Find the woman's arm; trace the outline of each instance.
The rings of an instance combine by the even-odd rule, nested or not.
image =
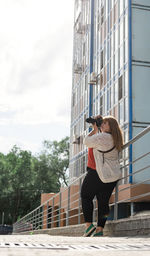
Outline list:
[[[94,148],[98,146],[99,143],[97,137],[99,133],[98,132],[98,126],[97,128],[96,123],[94,123],[93,125],[92,123],[93,129],[84,139],[83,144],[84,144],[88,147],[90,148]]]
[[[87,135],[90,136],[91,136],[97,133],[98,133],[98,128],[96,124],[97,123],[92,124],[93,128],[93,130]]]

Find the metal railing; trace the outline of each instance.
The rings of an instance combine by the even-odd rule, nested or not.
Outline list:
[[[129,210],[125,217],[130,216],[134,214],[134,204],[140,202],[145,202],[150,201],[150,153],[149,149],[150,133],[150,126],[149,126],[127,143],[125,144],[121,153],[120,160],[122,174],[122,178],[118,183],[111,197],[110,201],[110,205],[111,213],[109,219],[117,220],[120,216],[120,211],[119,207],[124,204],[128,205]],[[59,227],[84,223],[83,215],[82,211],[80,194],[81,186],[83,180],[86,174],[85,173],[71,183],[67,188],[61,188],[60,192],[54,195],[48,200],[28,214],[22,218],[13,225],[13,231],[17,233],[19,232],[50,228]],[[94,212],[93,216],[95,222],[96,221],[97,207],[96,199],[94,202]],[[130,162],[128,157],[129,153],[129,148],[132,146],[133,157],[132,158],[132,162]],[[132,185],[129,181],[132,175]]]

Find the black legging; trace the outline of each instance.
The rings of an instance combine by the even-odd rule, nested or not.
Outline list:
[[[92,223],[93,221],[93,200],[95,196],[96,196],[98,203],[98,215],[97,226],[103,227],[104,228],[109,212],[109,200],[114,188],[116,185],[117,181],[109,183],[103,183],[100,179],[98,175],[96,170],[93,170],[89,168],[87,168],[88,171],[82,184],[81,191],[82,206],[85,222],[89,222]]]

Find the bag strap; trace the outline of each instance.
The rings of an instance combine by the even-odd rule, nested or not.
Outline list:
[[[104,162],[104,154],[107,153],[111,152],[114,148],[115,150],[115,145],[114,147],[106,151],[97,150],[101,153],[102,153],[103,159],[103,164]]]

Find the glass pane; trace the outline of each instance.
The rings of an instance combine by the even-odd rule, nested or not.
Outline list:
[[[110,106],[109,96],[110,90],[108,88],[107,93],[107,112],[109,110]]]
[[[119,53],[119,64],[120,70],[123,66],[123,45],[121,45]]]
[[[118,83],[116,82],[114,86],[114,103],[115,105],[118,101]]]
[[[128,0],[125,0],[125,9],[128,5]]]
[[[118,85],[119,87],[118,100],[122,99],[123,95],[123,76],[121,76],[120,78],[119,76],[119,81]]]
[[[117,120],[118,118],[118,106],[114,107],[114,116]]]
[[[120,35],[119,40],[120,38],[119,44],[121,45],[123,42],[123,20],[120,24]]]
[[[118,26],[115,31],[115,52],[118,48]]]
[[[114,57],[112,55],[111,62],[111,78],[113,78],[114,66]]]
[[[100,113],[102,116],[103,112],[103,96],[101,96],[100,99]]]
[[[110,73],[109,62],[107,65],[107,81],[109,81],[109,71]]]
[[[114,33],[112,31],[111,42],[111,55],[113,55],[114,51]]]
[[[115,75],[118,71],[118,50],[115,55]]]
[[[124,118],[126,123],[126,120],[128,123],[128,113],[129,115],[128,110],[129,112],[128,103],[128,97],[126,97],[124,101],[124,114],[125,118]]]
[[[119,105],[119,121],[121,125],[122,125],[124,121],[123,108],[123,101],[121,101]]]
[[[122,15],[124,7],[124,0],[121,0],[120,3],[120,17]]]
[[[108,113],[107,112],[107,93],[105,91],[104,96],[104,114]]]
[[[118,2],[117,2],[114,7],[114,25],[117,21],[118,17]]]
[[[128,60],[128,40],[127,38],[124,44],[124,62],[126,63]]]
[[[127,96],[128,94],[128,71],[125,72],[124,81],[124,95]]]
[[[111,100],[111,109],[113,107],[114,101],[114,86],[112,84],[111,91],[111,96],[110,94]]]
[[[107,66],[105,66],[104,69],[104,85],[105,85],[107,81],[106,77],[107,79],[106,75],[107,77]]]
[[[125,18],[125,38],[129,37],[128,36],[128,15],[126,13]]]
[[[104,59],[103,55],[104,55],[103,51],[101,51],[101,70],[103,68],[104,64]]]

